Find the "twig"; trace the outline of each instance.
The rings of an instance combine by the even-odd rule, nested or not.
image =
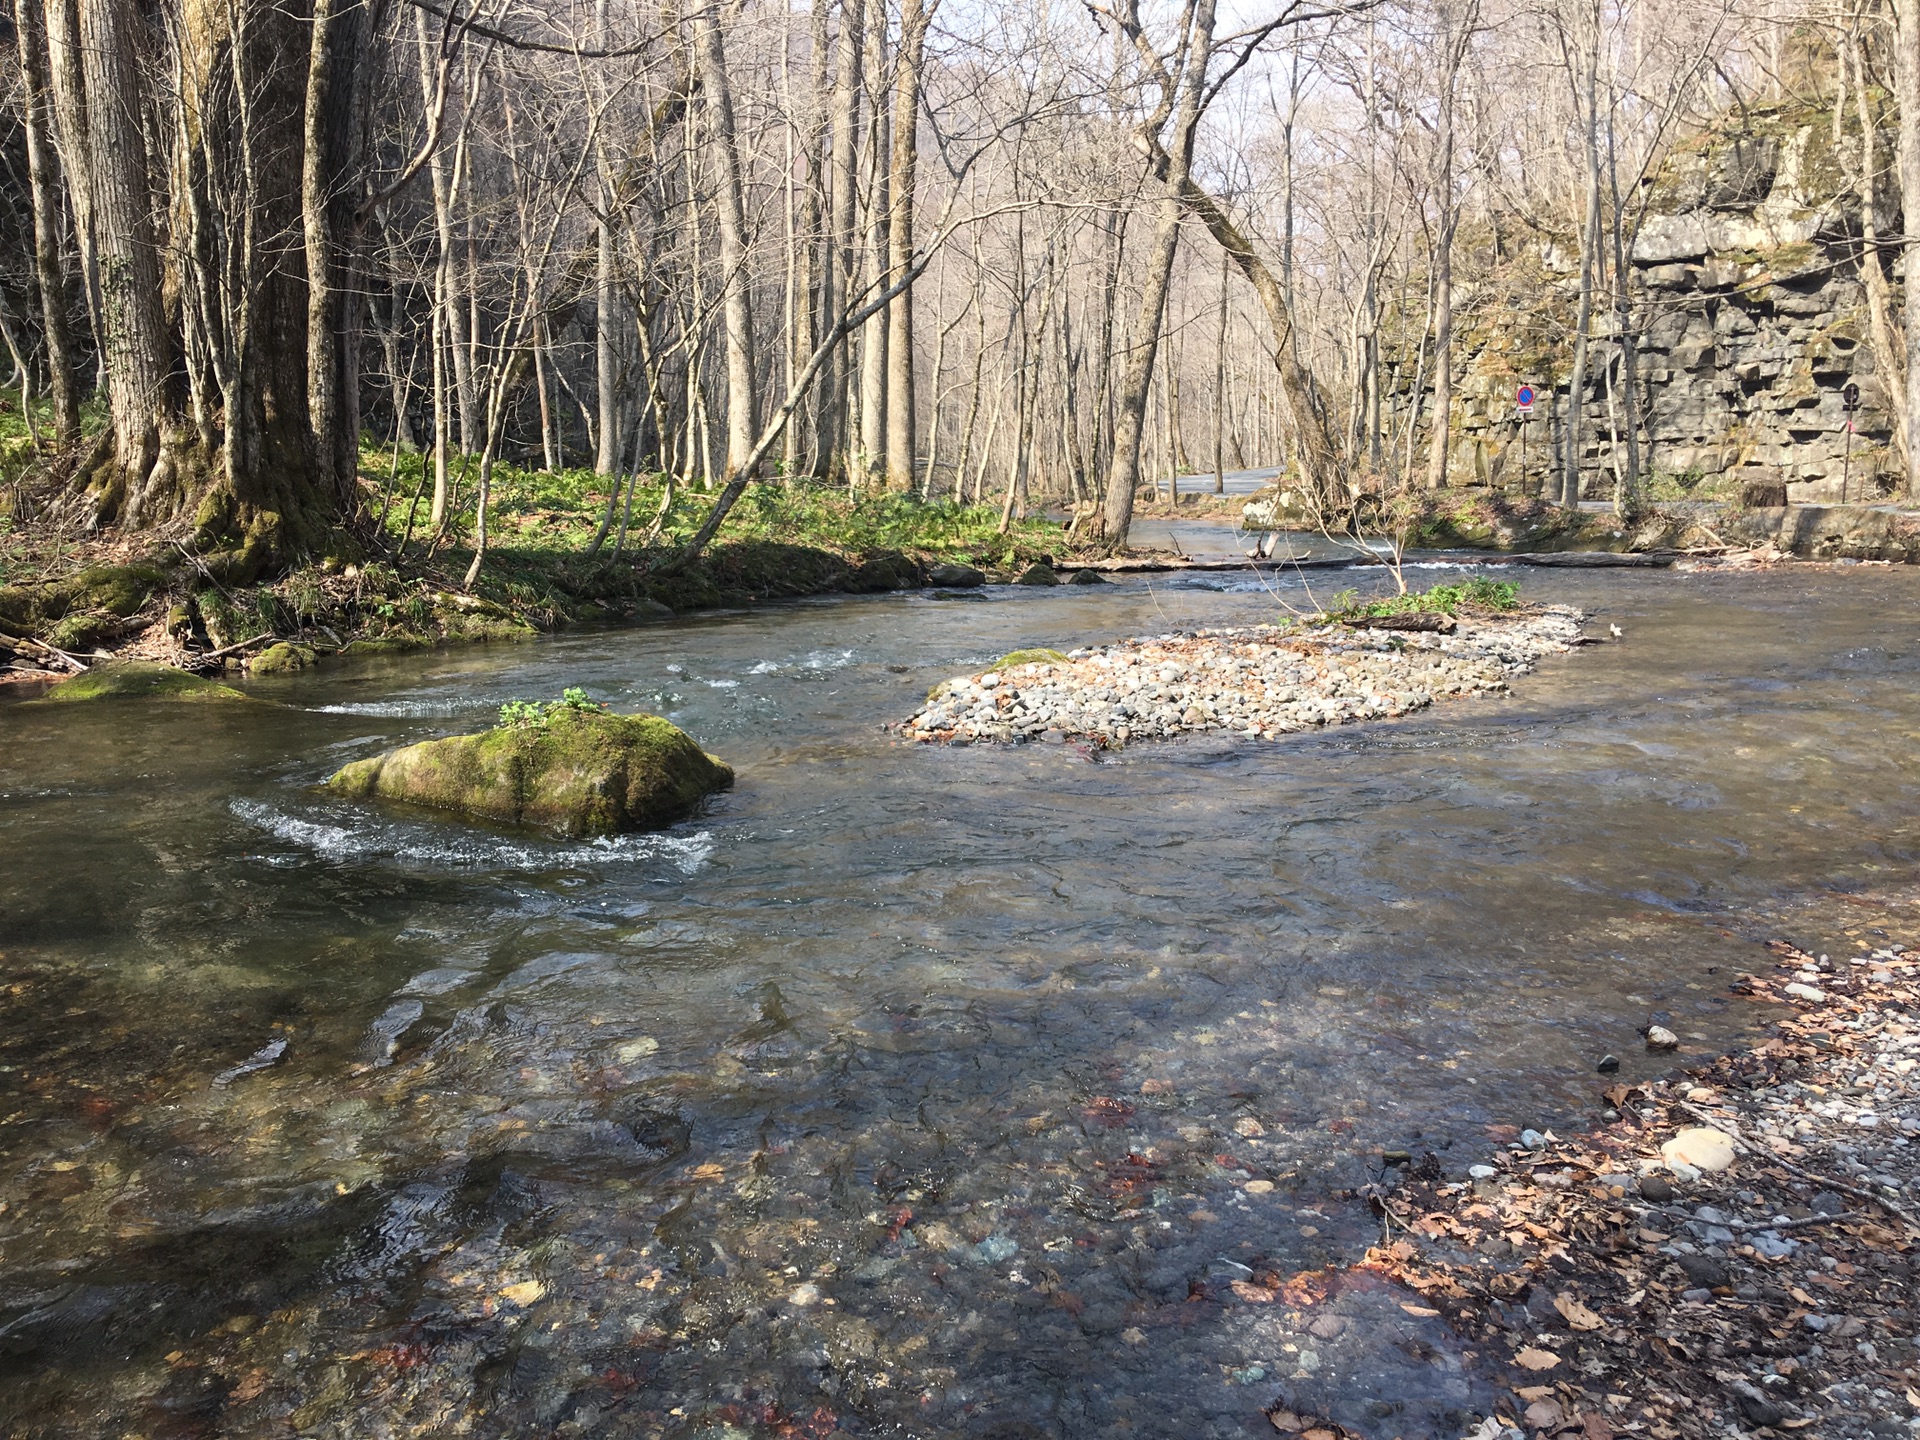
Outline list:
[[[277,638],[273,632],[267,632],[246,640],[215,650],[203,653],[196,658],[203,661],[217,659],[233,653],[247,649],[264,641]]]
[[[1820,1214],[1782,1221],[1743,1221],[1729,1218],[1721,1221],[1705,1221],[1679,1210],[1662,1206],[1647,1206],[1646,1208],[1691,1224],[1710,1225],[1741,1233],[1765,1231],[1783,1232],[1833,1223],[1852,1223],[1870,1218],[1862,1212],[1847,1212],[1839,1214]]]
[[[172,542],[177,550],[223,595],[230,601],[235,599],[231,591],[221,584],[204,563],[183,544],[176,540]]]
[[[27,637],[20,637],[9,642],[26,646],[38,651],[42,651],[56,657],[67,665],[74,674],[82,673],[89,669],[89,665],[77,657],[47,643]]]

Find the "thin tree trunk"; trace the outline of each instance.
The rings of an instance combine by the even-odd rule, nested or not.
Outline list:
[[[1219,319],[1216,342],[1213,405],[1214,414],[1213,450],[1214,494],[1224,494],[1224,476],[1225,430],[1227,419],[1226,392],[1226,348],[1228,321],[1228,285],[1230,274],[1230,262],[1224,252],[1221,258],[1219,295],[1218,299]]]
[[[889,234],[893,217],[890,196],[889,143],[891,122],[886,50],[887,14],[883,4],[869,13],[866,65],[869,94],[869,172],[867,270],[876,291],[888,288],[891,280]],[[886,311],[874,314],[863,327],[860,404],[860,459],[856,469],[861,486],[885,482],[887,471],[889,347],[890,330]]]
[[[33,222],[35,276],[41,308],[56,444],[64,448],[79,438],[79,403],[67,306],[65,276],[60,241],[59,180],[58,167],[50,133],[50,93],[47,49],[38,0],[16,0],[16,35],[23,85],[23,115]]]
[[[89,142],[87,163],[79,173],[90,187],[100,274],[102,328],[118,472],[128,489],[127,518],[137,522],[144,489],[155,480],[161,457],[161,427],[169,349],[164,323],[145,145],[137,99],[142,92],[135,53],[138,18],[128,0],[79,0],[79,26]]]
[[[937,0],[902,0],[901,38],[897,58],[898,70],[894,101],[891,167],[891,215],[888,228],[888,282],[906,273],[913,260],[913,217],[917,160],[917,135],[925,38]],[[887,481],[889,489],[910,492],[916,489],[917,445],[915,399],[914,286],[910,284],[893,300],[888,313],[888,378]]]
[[[697,10],[693,25],[702,88],[716,170],[724,322],[727,432],[723,477],[730,482],[755,447],[755,365],[746,210],[731,88],[721,33],[713,8]]]
[[[48,76],[58,148],[61,154],[90,322],[104,364],[98,285],[97,251],[92,220],[91,194],[86,172],[90,151],[77,0],[44,0],[45,39],[48,51]]]
[[[865,31],[864,0],[842,0],[834,89],[830,175],[832,188],[830,230],[822,289],[821,321],[846,309],[853,291],[857,210],[857,129],[860,117],[861,63]],[[828,382],[820,408],[820,444],[830,478],[852,478],[849,403],[852,381],[851,350],[844,338],[831,356]]]
[[[1862,251],[1859,265],[1868,298],[1872,349],[1893,424],[1894,450],[1905,472],[1909,435],[1907,422],[1906,357],[1895,339],[1890,292],[1876,214],[1879,186],[1878,133],[1869,96],[1856,19],[1846,30],[1846,56],[1851,72],[1861,136],[1860,166],[1856,185],[1861,209]]]
[[[1581,122],[1584,130],[1585,188],[1585,218],[1583,224],[1574,352],[1570,376],[1567,424],[1565,428],[1560,503],[1567,508],[1576,508],[1579,498],[1582,416],[1588,368],[1589,334],[1599,246],[1601,197],[1597,137],[1597,79],[1600,17],[1596,10],[1582,16],[1589,33],[1583,34],[1579,87],[1583,92]]]
[[[1904,207],[1908,215],[1906,255],[1910,272],[1905,286],[1906,494],[1910,500],[1920,495],[1920,286],[1914,273],[1920,266],[1920,225],[1912,218],[1920,209],[1920,0],[1895,0],[1896,91],[1899,115],[1898,136],[1898,168]]]
[[[1459,208],[1454,192],[1456,90],[1460,65],[1478,6],[1471,2],[1457,20],[1450,6],[1441,8],[1445,61],[1442,71],[1435,182],[1440,214],[1439,232],[1434,243],[1434,324],[1432,426],[1425,486],[1433,491],[1445,487],[1451,438],[1453,296],[1452,277],[1452,253]]]

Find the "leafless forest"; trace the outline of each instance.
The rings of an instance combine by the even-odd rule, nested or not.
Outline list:
[[[1636,413],[1634,239],[1650,177],[1667,148],[1728,109],[1846,99],[1899,133],[1875,162],[1920,185],[1916,63],[1920,3],[1871,0],[1357,0],[1348,4],[1010,0],[822,0],[813,7],[745,0],[701,8],[481,0],[18,0],[6,82],[4,320],[16,387],[51,396],[71,507],[126,527],[189,521],[261,555],[304,546],[352,510],[361,441],[430,454],[432,520],[484,503],[493,462],[664,473],[720,496],[711,525],[750,482],[796,476],[1001,506],[1075,505],[1091,530],[1123,544],[1138,488],[1173,474],[1280,465],[1318,495],[1447,484],[1449,408],[1462,327],[1498,324],[1481,281],[1506,255],[1550,245],[1571,258],[1572,429],[1607,422],[1578,412],[1590,336],[1609,337],[1623,412]],[[1907,368],[1893,275],[1900,235],[1868,236],[1879,349]],[[82,405],[97,394],[111,423],[83,444]],[[449,484],[461,455],[479,457],[479,485]]]

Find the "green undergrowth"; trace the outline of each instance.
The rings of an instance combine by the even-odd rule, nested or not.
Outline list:
[[[437,531],[429,525],[430,458],[367,446],[362,451],[362,496],[374,530],[340,538],[334,554],[318,555],[286,574],[245,585],[226,582],[181,545],[159,541],[137,551],[124,538],[22,533],[0,518],[0,650],[7,634],[33,637],[80,656],[112,651],[157,622],[191,648],[272,650],[264,669],[295,670],[328,653],[390,654],[439,644],[507,640],[573,624],[669,617],[672,613],[832,592],[873,593],[924,586],[934,565],[957,562],[1006,576],[1037,561],[1060,563],[1070,552],[1061,526],[1043,519],[1025,521],[1000,535],[997,510],[776,480],[751,486],[697,561],[670,564],[706,517],[715,495],[697,487],[667,487],[661,476],[638,477],[624,544],[618,531],[628,508],[626,491],[598,553],[588,553],[607,513],[610,480],[580,469],[546,472],[500,464],[494,472],[488,550],[472,591],[463,582],[473,555],[471,501],[478,465],[456,459],[451,522]],[[658,521],[653,545],[642,543]]]
[[[1337,597],[1329,612],[1343,619],[1380,618],[1423,613],[1456,616],[1462,613],[1493,613],[1511,611],[1520,605],[1520,587],[1514,582],[1477,577],[1456,584],[1437,584],[1424,591],[1412,591],[1361,603],[1352,591]]]

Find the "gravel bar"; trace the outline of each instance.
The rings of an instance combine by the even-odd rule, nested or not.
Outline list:
[[[1358,629],[1341,623],[1274,625],[1162,634],[956,677],[934,688],[925,706],[900,725],[901,734],[917,741],[955,743],[1079,740],[1105,747],[1196,732],[1228,732],[1258,739],[1328,726],[1398,717],[1445,699],[1504,692],[1513,677],[1532,672],[1543,656],[1564,653],[1581,641],[1582,612],[1562,605],[1455,619],[1450,633]]]

